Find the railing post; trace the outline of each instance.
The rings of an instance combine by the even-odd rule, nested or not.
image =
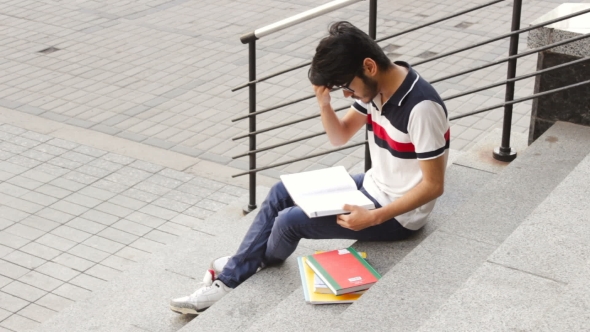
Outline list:
[[[370,0],[369,17],[369,36],[374,40],[376,40],[377,5],[377,0]],[[368,142],[368,123],[365,132],[365,139],[367,142],[365,145],[365,172],[369,170],[372,166],[372,164],[369,147]]]
[[[254,172],[249,174],[249,203],[243,210],[244,214],[247,214],[255,209],[256,209],[256,173]],[[249,81],[254,81],[256,78],[256,40],[254,39],[249,42]],[[249,84],[249,113],[256,113],[256,83]],[[256,169],[256,152],[249,155],[249,171]],[[254,115],[249,118],[249,132],[256,132],[256,116]],[[249,138],[249,150],[252,151],[256,150],[256,135],[251,135]]]
[[[517,156],[516,151],[510,147],[511,123],[512,119],[513,105],[505,105],[504,112],[502,139],[501,146],[495,149],[494,148],[493,157],[497,160],[507,162],[513,161]],[[513,5],[512,24],[511,31],[515,31],[520,29],[520,24],[522,4],[522,0],[514,0]],[[519,35],[515,34],[510,37],[509,56],[512,56],[518,53],[518,47]],[[507,80],[513,79],[516,75],[517,58],[515,58],[508,61]],[[506,82],[505,102],[512,101],[514,97],[514,93],[515,81]]]

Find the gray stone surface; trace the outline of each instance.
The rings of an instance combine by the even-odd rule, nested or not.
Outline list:
[[[587,182],[590,177],[590,155],[583,160],[551,194],[503,244],[488,260],[492,262],[550,279],[566,283],[573,282],[581,278],[587,278],[585,266],[590,255],[590,226],[587,221],[590,214],[590,206],[587,201],[590,194],[590,187]]]
[[[417,331],[421,332],[432,331],[536,331],[535,327],[547,308],[553,306],[555,300],[566,288],[565,284],[498,265],[486,262],[479,268],[459,290]]]
[[[590,129],[582,126],[558,122],[505,169],[498,180],[490,183],[472,199],[472,203],[466,205],[454,216],[453,221],[442,226],[442,230],[451,234],[455,234],[491,244],[500,245],[516,228],[548,195],[590,151],[590,147],[587,143],[590,139]]]
[[[590,188],[584,185],[590,174],[590,154],[567,176],[539,206],[489,258],[487,262],[443,305],[419,331],[458,331],[469,330],[486,331],[509,330],[530,331],[545,330],[574,331],[581,321],[585,321],[588,317],[584,296],[588,296],[588,256],[590,249],[588,219],[590,208],[586,203]]]
[[[509,163],[499,161],[493,158],[493,150],[501,146],[502,136],[502,130],[498,128],[491,131],[476,143],[467,151],[458,156],[454,163],[460,165],[497,174],[503,170]],[[527,140],[527,135],[520,133],[511,133],[510,147],[519,153],[524,151],[528,147]]]
[[[375,286],[356,303],[339,316],[340,322],[334,326],[344,330],[366,328],[364,317],[377,315],[377,319],[390,329],[413,330],[422,325],[469,277],[485,260],[536,207],[590,151],[586,143],[590,131],[584,127],[559,122],[506,168],[496,180],[488,182],[441,226],[398,264]],[[384,307],[396,308],[396,312],[379,310]],[[451,243],[445,243],[450,237],[454,239]],[[376,322],[371,327],[379,329]],[[458,243],[463,243],[458,248],[454,249]]]
[[[380,273],[385,274],[404,258],[455,211],[459,207],[470,198],[481,185],[494,178],[494,174],[452,164],[447,170],[446,187],[446,193],[439,199],[427,225],[419,234],[409,240],[393,243],[365,242],[358,242],[347,240],[325,240],[319,241],[305,240],[301,242],[299,247],[306,247],[313,251],[318,250],[328,250],[345,247],[352,245],[358,250],[367,252],[369,261]],[[280,303],[272,310],[266,313],[260,320],[248,319],[253,323],[249,330],[255,331],[280,330],[294,331],[307,330],[325,330],[329,324],[339,319],[339,314],[349,306],[347,305],[339,305],[317,306],[305,304],[301,287],[299,284],[297,289]],[[293,320],[293,314],[308,318],[303,320]],[[308,321],[322,321],[320,325],[310,325]],[[267,283],[274,282],[269,277]],[[191,323],[188,327],[195,323]]]
[[[135,328],[151,331],[176,331],[186,324],[193,317],[174,314],[168,307],[168,302],[172,297],[188,295],[194,291],[212,259],[224,254],[229,254],[236,249],[239,241],[252,218],[252,214],[242,218],[241,209],[245,196],[201,222],[200,227],[189,230],[173,243],[155,252],[141,264],[132,265],[123,273],[113,276],[109,283],[99,288],[87,299],[65,309],[44,324],[39,331],[86,331],[90,330],[103,331],[121,331]],[[265,196],[267,189],[259,188],[260,195]],[[83,283],[92,283],[95,281],[84,279]],[[137,310],[138,303],[141,303],[141,310]]]

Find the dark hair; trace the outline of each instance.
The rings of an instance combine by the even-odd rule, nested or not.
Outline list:
[[[308,75],[312,84],[319,86],[328,86],[343,85],[349,83],[355,76],[364,77],[363,72],[363,63],[364,59],[369,58],[373,59],[377,64],[380,71],[392,67],[391,62],[377,43],[365,33],[350,23],[345,21],[333,23],[329,28],[329,36],[322,39],[316,49]]]

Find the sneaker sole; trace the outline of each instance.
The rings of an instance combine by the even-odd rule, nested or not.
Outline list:
[[[170,306],[170,309],[174,312],[181,314],[187,314],[198,315],[204,311],[205,309],[201,311],[197,311],[193,309]]]

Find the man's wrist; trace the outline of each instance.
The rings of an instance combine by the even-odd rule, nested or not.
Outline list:
[[[386,221],[383,216],[383,208],[379,208],[379,209],[370,210],[369,212],[371,213],[373,221],[373,226],[378,225]]]

